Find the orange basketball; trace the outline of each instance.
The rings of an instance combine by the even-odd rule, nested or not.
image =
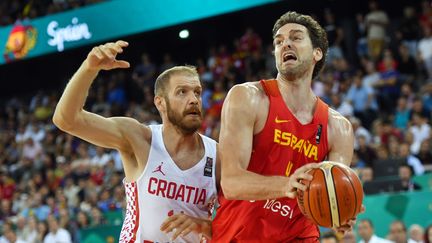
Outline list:
[[[327,161],[320,163],[320,168],[310,170],[308,173],[313,176],[312,181],[302,181],[309,188],[305,191],[298,190],[297,202],[302,213],[318,225],[329,228],[336,227],[346,224],[348,220],[355,218],[361,209],[363,197],[363,192],[362,185],[358,177],[354,171],[348,167],[340,163]]]

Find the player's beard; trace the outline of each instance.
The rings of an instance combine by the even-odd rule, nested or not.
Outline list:
[[[179,112],[171,108],[170,102],[167,98],[166,100],[167,112],[168,120],[176,127],[185,135],[189,135],[194,133],[201,127],[202,123],[202,114],[201,110],[198,106],[194,106],[182,112]],[[192,112],[197,112],[199,116],[199,119],[195,119],[188,121],[186,116]]]
[[[308,70],[312,65],[312,59],[300,59],[300,58],[296,61],[297,63],[296,64],[292,66],[288,66],[283,63],[283,60],[279,65],[279,69],[278,67],[279,72],[282,76],[287,77],[288,80],[296,79],[303,76]]]

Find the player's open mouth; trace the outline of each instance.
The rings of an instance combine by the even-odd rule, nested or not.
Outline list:
[[[288,53],[284,53],[283,56],[283,60],[284,64],[286,62],[293,62],[297,60],[297,59],[296,55],[292,52],[286,52]]]

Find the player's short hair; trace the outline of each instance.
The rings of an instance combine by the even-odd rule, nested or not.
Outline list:
[[[328,41],[326,31],[321,27],[319,23],[310,16],[297,13],[298,12],[290,11],[281,16],[274,25],[273,30],[273,38],[274,38],[278,30],[283,26],[289,23],[293,23],[302,25],[306,27],[312,43],[313,48],[320,48],[322,52],[323,56],[321,60],[316,63],[313,71],[312,78],[313,80],[317,76],[323,67],[325,63],[328,46]]]
[[[176,66],[166,70],[160,74],[157,78],[155,83],[154,92],[156,96],[165,96],[166,92],[167,85],[168,85],[171,78],[174,75],[180,74],[190,76],[195,76],[199,78],[199,75],[195,66],[189,65],[185,65],[183,66]]]

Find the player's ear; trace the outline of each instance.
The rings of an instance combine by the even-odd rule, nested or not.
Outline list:
[[[166,101],[164,97],[159,95],[156,95],[154,98],[154,103],[159,112],[163,111],[166,111]]]
[[[319,62],[323,57],[323,54],[321,49],[319,48],[315,48],[313,51],[313,55],[315,62]]]

